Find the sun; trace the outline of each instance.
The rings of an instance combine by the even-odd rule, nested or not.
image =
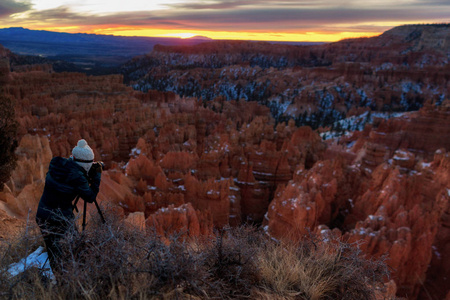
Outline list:
[[[172,33],[164,34],[161,36],[172,37],[176,37],[184,39],[189,38],[191,38],[197,35],[197,34],[186,32],[182,32],[178,33]]]

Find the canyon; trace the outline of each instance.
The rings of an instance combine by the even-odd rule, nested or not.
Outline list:
[[[450,45],[448,26],[403,26],[394,28],[377,37],[345,40],[324,45],[306,46],[281,45],[262,42],[220,41],[200,44],[190,47],[157,45],[150,53],[135,58],[122,66],[122,72],[127,82],[137,90],[146,91],[152,89],[163,91],[172,91],[182,96],[193,97],[209,100],[222,96],[227,100],[255,101],[268,107],[277,122],[293,119],[297,126],[307,125],[313,128],[328,126],[342,119],[368,111],[388,112],[411,111],[419,109],[426,100],[441,102],[449,96],[448,77],[449,72],[448,55]]]
[[[113,211],[131,225],[167,237],[174,233],[187,237],[213,234],[215,230],[244,223],[259,226],[272,238],[298,240],[313,236],[325,241],[338,238],[359,248],[367,257],[384,258],[392,271],[390,286],[396,290],[397,296],[412,299],[443,299],[450,296],[450,204],[450,70],[448,66],[450,39],[448,26],[411,26],[395,28],[378,37],[313,46],[296,46],[243,42],[212,42],[189,47],[156,46],[148,55],[136,58],[124,65],[122,75],[92,76],[79,73],[55,73],[50,65],[44,64],[10,68],[12,53],[1,47],[4,93],[14,101],[18,125],[17,167],[0,193],[0,225],[13,233],[36,211],[49,162],[53,156],[68,157],[79,139],[85,138],[94,151],[96,160],[103,160],[108,168],[103,172],[98,201],[104,209]],[[343,122],[359,115],[361,123],[355,128],[355,121]],[[91,216],[96,217],[95,207],[89,207]]]

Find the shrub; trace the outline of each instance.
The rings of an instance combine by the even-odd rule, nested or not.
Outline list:
[[[296,244],[278,244],[274,243],[268,244],[265,251],[261,251],[258,258],[260,267],[261,281],[259,285],[263,291],[287,299],[375,299],[375,289],[383,287],[384,280],[389,274],[387,267],[383,261],[370,260],[363,258],[356,247],[337,241],[325,242],[311,238]]]
[[[38,226],[28,218],[24,229],[23,232],[13,236],[8,240],[0,239],[0,299],[6,296],[12,297],[12,296],[16,291],[21,290],[17,295],[21,295],[22,291],[21,287],[25,281],[29,284],[33,282],[39,270],[33,269],[28,272],[24,273],[12,278],[9,275],[8,270],[10,265],[19,261],[38,248],[42,244],[42,240]]]
[[[83,233],[71,232],[62,242],[64,257],[61,264],[61,272],[57,277],[58,284],[53,285],[43,280],[38,269],[31,269],[21,275],[11,278],[6,275],[7,265],[18,258],[13,252],[27,244],[30,252],[42,242],[37,232],[28,230],[27,236],[3,248],[8,259],[2,259],[0,267],[0,295],[12,299],[210,299],[374,299],[376,286],[382,285],[384,276],[389,275],[383,262],[364,259],[354,247],[335,241],[328,243],[312,239],[296,244],[280,243],[269,238],[254,227],[226,228],[214,236],[187,240],[175,235],[171,237],[170,242],[155,235],[132,228],[109,216],[107,224],[91,222]]]
[[[261,248],[259,247],[268,241],[262,234],[252,227],[243,226],[238,228],[227,228],[222,230],[207,244],[205,248],[200,254],[204,256],[202,262],[208,271],[208,275],[207,279],[213,288],[211,290],[212,296],[222,299],[230,299],[245,298],[249,297],[253,288],[259,279],[259,274],[257,256]]]

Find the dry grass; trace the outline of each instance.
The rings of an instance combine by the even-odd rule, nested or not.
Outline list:
[[[275,298],[283,299],[375,299],[374,288],[383,286],[383,279],[389,275],[386,265],[380,261],[365,260],[355,248],[337,241],[328,242],[316,241],[312,239],[296,244],[269,244],[265,251],[261,251],[258,257],[261,277],[260,287],[267,293],[271,293]]]
[[[58,284],[53,285],[43,279],[40,270],[33,268],[22,274],[12,278],[6,272],[8,265],[43,244],[37,231],[30,226],[21,239],[2,245],[2,257],[0,263],[0,297],[8,299],[192,299],[374,299],[374,286],[380,285],[387,274],[384,262],[375,262],[361,258],[360,254],[351,246],[337,242],[325,243],[313,240],[296,244],[281,244],[268,238],[253,227],[226,228],[212,237],[186,241],[174,235],[170,244],[164,243],[158,236],[129,228],[119,221],[109,218],[107,224],[91,223],[83,234],[70,233],[62,243],[65,255],[61,268],[63,272],[57,276]]]

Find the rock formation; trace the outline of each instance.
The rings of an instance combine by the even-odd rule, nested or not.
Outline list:
[[[23,219],[35,210],[43,188],[46,169],[52,156],[69,156],[78,139],[85,138],[95,151],[96,159],[106,162],[98,199],[101,206],[114,212],[130,225],[165,238],[175,233],[185,237],[211,234],[214,228],[245,223],[261,224],[273,238],[302,239],[305,235],[314,234],[325,240],[331,235],[352,243],[369,256],[380,257],[387,253],[397,295],[417,299],[429,291],[440,299],[448,294],[449,258],[450,115],[448,75],[450,70],[438,42],[424,28],[410,43],[400,38],[386,50],[384,46],[394,36],[406,34],[400,28],[374,39],[351,40],[313,47],[297,47],[244,42],[207,44],[192,48],[158,48],[146,57],[161,62],[144,78],[137,78],[133,85],[139,92],[122,83],[123,77],[119,75],[93,77],[77,73],[54,73],[44,68],[31,67],[9,72],[5,92],[15,100],[19,129],[18,165],[0,196],[0,212],[5,223],[15,216]],[[324,142],[318,132],[305,124],[316,127],[327,122],[332,125],[320,129],[322,135],[343,125],[331,122],[344,116],[365,114],[373,123],[353,132],[351,126],[338,129],[349,133]],[[416,110],[399,115],[393,113],[387,121],[378,115],[377,111]],[[401,58],[405,45],[413,48]],[[183,95],[149,88],[173,90]],[[421,60],[431,53],[431,60]],[[210,55],[217,50],[215,59]]]
[[[173,91],[183,96],[200,98],[210,100],[223,97],[228,100],[240,100],[255,101],[270,108],[273,116],[278,120],[295,119],[298,124],[304,124],[315,127],[332,125],[335,121],[354,114],[362,109],[387,112],[417,110],[423,105],[425,100],[440,102],[449,96],[448,76],[450,71],[447,55],[450,43],[448,42],[449,26],[445,25],[420,25],[400,26],[374,38],[350,39],[328,44],[312,46],[299,46],[237,41],[233,42],[217,41],[191,46],[156,46],[152,52],[147,55],[135,59],[123,66],[122,71],[134,88],[144,91],[151,89],[163,91]]]
[[[0,202],[5,204],[10,215],[15,216],[26,217],[29,209],[36,211],[37,205],[43,190],[45,178],[49,163],[52,157],[52,153],[50,149],[48,138],[44,136],[40,137],[37,135],[32,136],[27,134],[22,138],[16,151],[18,157],[17,168],[11,173],[11,180],[6,184],[2,193],[0,193]]]
[[[425,289],[440,297],[445,297],[448,284],[446,280],[449,274],[444,263],[449,244],[447,228],[450,183],[448,165],[450,154],[439,148],[447,145],[449,135],[446,124],[450,121],[449,102],[445,102],[440,106],[427,105],[417,113],[410,113],[381,123],[378,128],[367,127],[363,132],[341,140],[326,155],[332,160],[320,161],[307,171],[299,169],[285,187],[279,189],[269,207],[265,222],[268,233],[280,238],[286,237],[297,239],[310,232],[316,232],[325,239],[330,235],[340,237],[351,243],[356,243],[363,252],[378,257],[388,255],[388,264],[393,270],[392,276],[396,283],[398,295],[407,296],[414,299],[426,294]],[[345,146],[352,138],[354,142],[352,149],[357,152],[352,156],[347,155],[349,149]],[[344,158],[353,156],[353,161]],[[418,137],[424,137],[425,143]],[[436,123],[431,116],[436,116]]]
[[[22,233],[26,224],[26,223],[23,219],[19,219],[14,217],[12,217],[5,212],[2,208],[1,205],[0,207],[0,243],[1,241],[10,239],[12,237],[16,237],[21,233]],[[0,206],[2,203],[0,202]]]
[[[150,216],[146,221],[146,225],[149,230],[163,237],[175,234],[178,236],[188,236],[195,237],[195,236],[212,234],[212,223],[209,215],[194,209],[190,203],[175,208],[174,205],[170,205],[166,208],[162,208]]]

